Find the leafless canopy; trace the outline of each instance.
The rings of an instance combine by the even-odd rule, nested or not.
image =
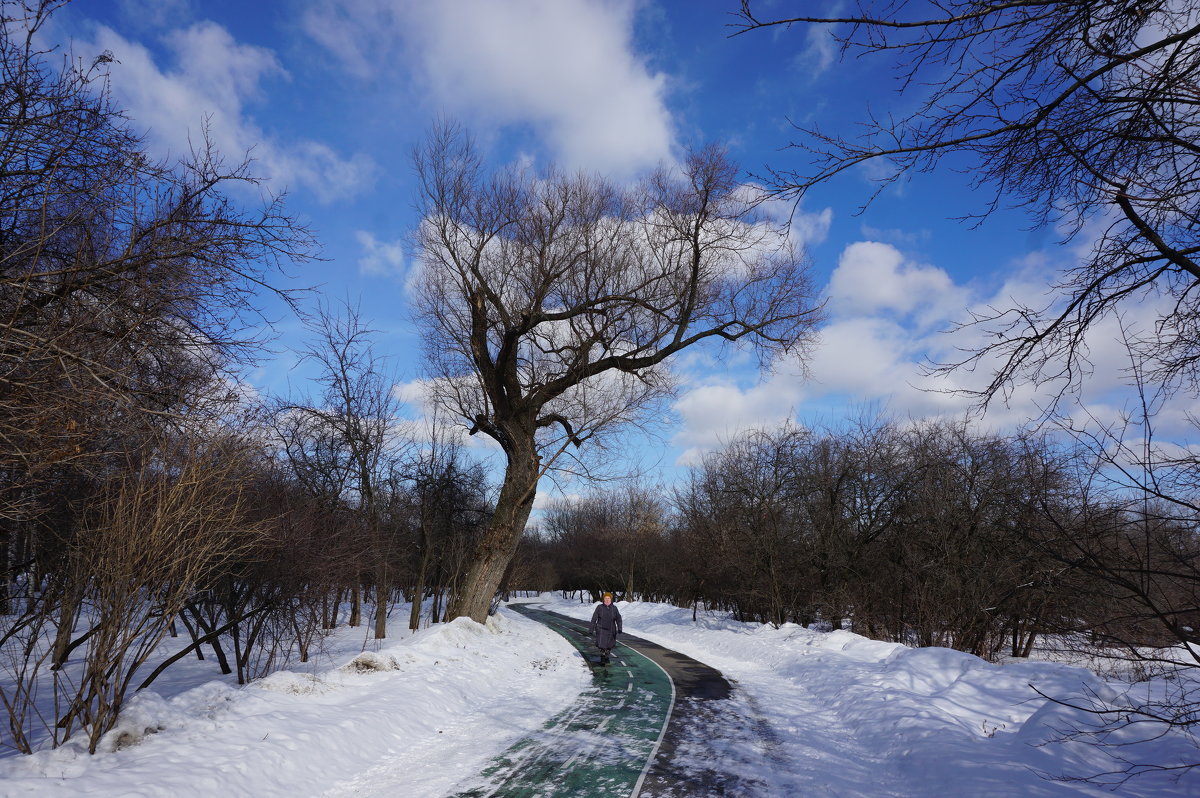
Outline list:
[[[497,440],[509,461],[491,532],[503,529],[503,544],[488,538],[480,547],[493,575],[477,585],[468,577],[468,614],[480,621],[526,521],[539,476],[570,446],[578,447],[602,430],[637,419],[639,412],[671,388],[667,358],[707,340],[750,343],[767,364],[781,353],[796,352],[810,341],[818,316],[804,263],[781,226],[769,222],[752,193],[739,183],[735,166],[715,146],[689,154],[679,171],[662,170],[628,191],[596,177],[508,170],[488,174],[467,136],[449,124],[436,130],[414,157],[420,184],[418,204],[423,220],[416,242],[421,269],[418,308],[431,373],[439,399],[472,428]]]
[[[180,164],[154,163],[108,94],[104,69],[111,57],[103,54],[92,63],[65,60],[58,69],[38,44],[38,31],[60,2],[19,3],[6,0],[0,5],[0,316],[0,465],[14,485],[53,464],[79,460],[86,452],[113,448],[101,439],[129,417],[179,414],[194,406],[240,359],[256,351],[265,325],[257,310],[260,291],[280,264],[307,257],[313,243],[308,233],[285,214],[279,200],[269,198],[256,210],[242,210],[225,192],[232,185],[255,185],[246,163],[229,167],[204,143]],[[0,516],[27,516],[10,491],[0,497]]]
[[[810,155],[807,167],[768,174],[775,192],[794,197],[865,161],[889,164],[880,188],[913,173],[935,169],[947,155],[965,156],[976,185],[994,192],[979,218],[1006,202],[1025,209],[1037,225],[1055,224],[1074,237],[1091,221],[1102,226],[1090,253],[1063,275],[1048,306],[995,308],[973,319],[998,335],[955,367],[998,356],[1002,365],[979,397],[985,402],[1004,393],[1018,376],[1072,388],[1088,365],[1084,334],[1097,321],[1131,302],[1163,300],[1156,323],[1134,334],[1133,351],[1161,383],[1200,390],[1200,227],[1200,16],[1196,3],[1183,0],[956,0],[945,1],[859,0],[851,14],[761,19],[752,0],[743,0],[734,35],[775,26],[824,25],[848,54],[890,57],[903,95],[919,100],[915,111],[903,117],[885,115],[864,120],[865,133],[851,139],[809,127],[792,146]]]
[[[777,353],[798,350],[809,341],[817,316],[805,265],[783,231],[757,211],[755,200],[738,184],[735,167],[717,147],[690,154],[680,175],[662,171],[630,191],[591,176],[535,175],[516,169],[488,175],[468,139],[452,128],[439,130],[417,157],[424,222],[417,236],[421,265],[419,311],[432,373],[467,422],[508,448],[507,418],[527,414],[539,429],[554,427],[577,446],[607,423],[631,418],[630,413],[670,387],[663,363],[672,355],[707,339],[750,342],[768,364]]]

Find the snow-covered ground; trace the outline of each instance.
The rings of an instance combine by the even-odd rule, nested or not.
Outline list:
[[[490,759],[570,704],[590,680],[569,643],[540,624],[506,611],[482,626],[464,618],[411,634],[404,628],[409,612],[406,604],[393,610],[390,639],[377,646],[365,628],[342,628],[325,642],[323,655],[304,670],[281,671],[240,688],[218,674],[213,661],[179,663],[131,701],[118,728],[106,737],[97,756],[89,756],[84,745],[0,758],[0,796],[119,797],[302,796],[439,796],[485,768]],[[180,683],[195,683],[201,670],[213,679],[180,692]]]
[[[197,678],[213,664],[196,662],[172,670],[131,702],[123,723],[94,757],[78,746],[0,758],[0,796],[404,796],[442,796],[485,767],[489,760],[571,703],[589,681],[587,669],[567,641],[530,620],[503,609],[486,627],[463,620],[375,644],[360,630],[343,629],[326,641],[324,657],[305,671],[281,672],[242,688]],[[752,728],[770,747],[766,771],[754,774],[772,795],[883,796],[1035,796],[1115,794],[1092,784],[1049,780],[1045,776],[1080,777],[1124,767],[1120,759],[1165,765],[1197,761],[1195,741],[1155,724],[1145,724],[1113,741],[1129,744],[1118,748],[1061,739],[1094,717],[1042,699],[1030,686],[1068,702],[1094,696],[1119,705],[1126,691],[1154,689],[1103,680],[1086,670],[1042,661],[993,665],[948,649],[917,649],[869,640],[841,630],[829,633],[737,623],[722,616],[704,616],[693,624],[690,611],[659,604],[620,603],[627,630],[720,668],[735,683],[734,706],[741,716],[731,738]],[[1114,791],[1123,796],[1200,795],[1200,771],[1141,775]],[[547,609],[588,618],[592,607],[545,594]],[[347,666],[365,648],[376,669]]]
[[[1162,685],[1131,685],[1101,679],[1086,669],[1045,662],[1012,662],[997,666],[968,654],[944,648],[914,648],[868,639],[846,631],[814,632],[795,625],[754,625],[702,614],[694,624],[691,611],[660,604],[620,603],[626,630],[708,663],[730,678],[773,741],[772,758],[781,764],[773,782],[778,795],[895,796],[1051,796],[1055,795],[1200,796],[1200,770],[1149,773],[1107,789],[1077,779],[1124,768],[1131,762],[1171,767],[1200,761],[1195,739],[1150,722],[1108,738],[1108,747],[1083,740],[1065,740],[1071,731],[1096,727],[1098,717],[1042,698],[1037,691],[1082,706],[1095,706],[1097,698],[1117,707]],[[576,617],[588,617],[591,607],[559,601],[551,608]]]

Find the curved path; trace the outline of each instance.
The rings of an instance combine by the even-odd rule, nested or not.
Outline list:
[[[584,622],[527,605],[508,605],[513,610],[549,626],[573,644],[592,670],[593,682],[574,705],[550,720],[539,734],[519,741],[482,773],[479,782],[455,795],[465,798],[535,796],[588,798],[592,796],[709,795],[731,794],[728,779],[712,769],[711,759],[705,768],[675,766],[676,752],[695,738],[697,721],[706,726],[708,713],[698,710],[697,702],[707,703],[730,697],[731,687],[718,671],[684,655],[632,635],[622,634],[611,665],[601,666]]]

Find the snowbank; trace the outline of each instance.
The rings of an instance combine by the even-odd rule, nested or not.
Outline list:
[[[174,666],[154,687],[137,695],[96,757],[75,746],[0,759],[0,796],[289,796],[422,798],[445,795],[486,768],[490,760],[572,703],[590,679],[576,651],[560,636],[521,616],[503,610],[484,627],[464,619],[380,644],[364,645],[364,630],[342,630],[325,645],[330,658],[310,672],[282,671],[241,689],[221,681],[196,682],[198,673],[212,673],[212,662]],[[693,624],[690,611],[663,605],[621,602],[626,629],[717,667],[736,683],[734,694],[714,723],[729,724],[698,745],[689,740],[675,752],[682,758],[713,757],[772,796],[805,795],[934,798],[953,796],[1200,796],[1200,772],[1146,774],[1109,791],[1096,785],[1045,778],[1087,776],[1124,766],[1116,757],[1168,766],[1197,760],[1194,741],[1157,723],[1134,727],[1116,736],[1120,749],[1064,739],[1065,733],[1093,720],[1087,713],[1048,701],[1033,689],[1069,702],[1098,699],[1117,706],[1165,686],[1107,681],[1084,669],[1044,662],[993,664],[949,649],[917,649],[867,639],[848,632],[746,624],[709,614]],[[546,594],[539,600],[563,614],[589,618],[593,608]]]
[[[1109,740],[1123,745],[1106,747],[1063,739],[1068,731],[1096,726],[1096,716],[1046,700],[1038,692],[1087,707],[1098,699],[1119,708],[1154,687],[1106,681],[1086,669],[1044,662],[1014,662],[998,666],[968,654],[944,648],[917,648],[871,640],[846,631],[816,632],[792,624],[781,627],[740,623],[721,615],[703,615],[693,623],[691,611],[666,605],[618,602],[626,631],[677,650],[722,670],[735,684],[779,748],[774,753],[782,771],[774,783],[780,795],[799,789],[809,794],[883,796],[1004,796],[1113,795],[1108,789],[1066,780],[1125,768],[1125,760],[1168,766],[1199,761],[1195,741],[1158,723],[1134,727]],[[1182,774],[1161,772],[1138,776],[1117,789],[1122,796],[1200,795],[1199,769]],[[589,618],[593,607],[545,595],[549,608],[578,618]]]
[[[483,626],[466,619],[432,627],[363,653],[363,630],[342,630],[332,642],[334,666],[315,673],[281,671],[241,688],[216,680],[165,698],[153,688],[137,693],[95,757],[76,745],[0,760],[0,796],[186,796],[249,795],[265,796],[370,795],[372,786],[391,785],[386,795],[441,796],[460,780],[481,771],[490,759],[572,702],[589,678],[574,651],[563,638],[520,616],[503,612]],[[169,670],[161,690],[171,695]],[[396,618],[406,617],[406,608],[397,609]]]

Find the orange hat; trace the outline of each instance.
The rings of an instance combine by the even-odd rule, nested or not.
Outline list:
[[[603,598],[607,598],[612,599],[614,598],[612,593],[610,592],[606,592],[603,594]]]

